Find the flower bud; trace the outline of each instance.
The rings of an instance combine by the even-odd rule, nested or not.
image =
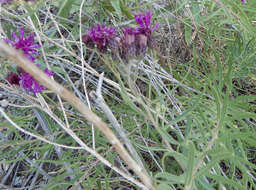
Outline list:
[[[7,79],[10,84],[15,85],[19,85],[19,83],[21,79],[16,73],[11,73],[13,72],[9,73]]]

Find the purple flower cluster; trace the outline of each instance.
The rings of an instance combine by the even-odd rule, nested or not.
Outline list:
[[[40,53],[34,48],[39,48],[42,47],[38,44],[35,44],[34,37],[33,33],[32,35],[31,33],[28,37],[24,37],[24,28],[20,28],[20,36],[17,36],[15,32],[12,32],[11,36],[14,38],[14,41],[7,39],[5,39],[5,43],[6,42],[10,44],[17,49],[19,49],[23,50],[24,53],[27,58],[33,62],[35,59],[34,55],[39,55]]]
[[[101,24],[98,24],[89,30],[88,34],[83,35],[83,42],[87,44],[92,45],[94,42],[97,46],[97,47],[100,51],[104,51],[111,40],[114,40],[115,36],[115,32],[116,32],[115,28],[111,27],[108,27],[104,25],[106,24],[99,25]]]
[[[39,84],[30,74],[26,73],[18,74],[12,72],[8,74],[8,78],[7,78],[10,83],[10,84],[15,85],[20,85],[25,89],[34,93],[34,94],[39,93],[43,90],[45,90],[45,87],[43,85],[39,85]]]
[[[33,62],[36,58],[33,56],[37,56],[41,54],[35,49],[41,47],[40,45],[35,43],[34,39],[34,35],[32,34],[26,37],[24,37],[24,30],[22,27],[20,30],[20,35],[18,36],[13,32],[11,36],[14,38],[14,41],[7,39],[4,41],[10,44],[17,49],[18,49],[22,50],[24,54],[29,60]],[[12,85],[19,85],[21,86],[28,91],[30,91],[34,93],[39,93],[46,88],[42,85],[38,85],[40,84],[28,73],[27,73],[22,69],[18,67],[17,72],[18,74],[12,72],[8,74],[7,79]],[[53,73],[49,70],[44,68],[44,72],[49,76],[53,76]],[[40,64],[37,64],[38,67],[40,67]]]
[[[149,11],[145,14],[139,14],[135,15],[135,20],[139,26],[139,27],[136,28],[138,33],[141,34],[145,35],[149,37],[151,36],[153,31],[159,27],[159,24],[157,24],[153,27],[151,27],[151,23],[152,13],[153,12]]]
[[[134,16],[135,20],[138,25],[136,28],[133,28],[128,26],[122,29],[121,36],[116,34],[116,29],[112,27],[106,27],[104,23],[103,25],[98,24],[91,28],[88,33],[84,35],[82,40],[87,46],[92,47],[95,43],[100,52],[104,52],[107,48],[111,49],[114,53],[118,53],[121,57],[127,59],[131,57],[138,56],[142,56],[146,54],[147,47],[154,48],[154,39],[152,35],[153,31],[160,25],[156,24],[155,26],[151,27],[152,12],[150,10],[144,14],[141,13]],[[116,38],[120,38],[120,41],[117,41]]]

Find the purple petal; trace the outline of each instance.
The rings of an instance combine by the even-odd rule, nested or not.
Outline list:
[[[39,44],[34,44],[29,47],[33,48],[41,48],[41,45]]]
[[[143,15],[142,14],[138,14],[136,15],[135,16],[135,21],[141,26],[139,27],[144,27],[143,20]]]
[[[53,71],[52,73],[49,69],[45,68],[44,71],[48,76],[53,76]]]
[[[20,39],[23,39],[24,37],[24,28],[20,28]]]
[[[5,42],[10,44],[15,45],[15,42],[10,40],[6,38],[4,40]]]
[[[152,32],[158,28],[159,26],[159,24],[156,24],[152,29],[151,28]]]
[[[43,86],[39,85],[35,80],[33,84],[32,90],[34,94],[39,93],[42,91],[42,87]]]
[[[12,32],[11,35],[15,40],[15,41],[19,41],[19,39],[15,32]]]
[[[144,16],[144,18],[143,19],[146,27],[149,27],[151,23],[152,12],[150,11],[148,11]]]
[[[17,49],[21,49],[25,55],[29,60],[34,61],[35,59],[34,55],[35,56],[40,55],[40,52],[37,51],[36,48],[40,48],[41,47],[40,45],[35,43],[34,39],[34,35],[32,34],[31,34],[25,38],[24,39],[24,35],[25,31],[24,28],[20,28],[20,34],[18,37],[13,31],[11,36],[16,40],[14,41],[13,41],[6,39],[5,41],[8,43],[13,44],[11,45]]]
[[[151,33],[160,25],[156,24],[152,29],[150,25],[151,25],[152,13],[153,12],[149,11],[144,14],[139,14],[135,15],[135,20],[139,25],[140,26],[136,28],[137,33],[135,34],[141,34],[145,35],[149,37],[153,34]]]
[[[88,33],[88,37],[86,37],[96,44],[98,49],[101,50],[103,50],[107,45],[110,41],[114,39],[116,30],[112,27],[107,27],[104,22],[103,24],[98,24],[94,25],[94,27],[90,29]]]

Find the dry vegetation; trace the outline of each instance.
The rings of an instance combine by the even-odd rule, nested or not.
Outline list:
[[[199,190],[204,189],[239,190],[256,189],[256,56],[255,0],[242,3],[238,0],[163,1],[113,0],[105,1],[65,0],[45,1],[39,0],[34,2],[16,1],[10,4],[2,4],[0,16],[1,22],[0,34],[2,40],[6,39],[13,40],[11,33],[19,34],[20,28],[25,28],[25,37],[33,32],[35,43],[41,46],[37,49],[40,53],[31,63],[23,54],[24,52],[15,50],[1,41],[0,48],[0,189],[24,189],[28,190],[41,189],[124,189]],[[150,8],[152,12],[151,26],[159,24],[158,28],[150,34],[136,33],[136,38],[128,37],[126,43],[134,42],[136,51],[127,53],[129,47],[114,44],[124,43],[121,30],[127,26],[136,27],[134,14],[147,12]],[[117,35],[106,43],[110,46],[100,48],[91,41],[85,41],[84,37],[96,23],[105,23],[107,27],[115,27]],[[14,85],[14,78],[10,79],[10,72],[21,75],[26,71],[40,84],[48,88],[39,93],[33,93],[20,84]],[[50,78],[44,68],[51,70],[54,74]],[[40,64],[40,68],[34,64]]]

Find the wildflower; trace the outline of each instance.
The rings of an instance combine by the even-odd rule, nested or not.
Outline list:
[[[135,15],[135,20],[139,25],[136,29],[136,35],[138,40],[136,40],[138,49],[137,54],[142,55],[146,52],[147,46],[150,48],[154,48],[157,49],[155,40],[153,36],[152,35],[153,31],[157,29],[159,26],[159,24],[157,24],[152,27],[151,28],[151,23],[152,13],[153,12],[149,11],[144,14],[140,13],[140,14]],[[144,35],[145,37],[141,36]]]
[[[17,36],[13,31],[12,36],[14,39],[14,41],[8,40],[10,39],[5,39],[5,43],[6,42],[10,44],[17,49],[21,49],[25,55],[29,60],[33,62],[35,59],[34,55],[38,55],[40,54],[36,49],[36,48],[40,48],[40,45],[35,43],[33,34],[28,35],[30,36],[24,37],[24,30],[22,27],[20,30],[20,36]],[[39,85],[39,84],[29,73],[25,72],[22,68],[18,67],[17,66],[17,70],[18,74],[12,73],[9,74],[7,78],[10,83],[11,84],[16,85],[20,85],[25,89],[34,93],[39,93],[43,90],[46,89],[43,85]],[[46,68],[44,71],[48,76],[52,76],[53,74],[50,70]],[[40,68],[40,64],[36,64],[39,68]]]
[[[241,0],[241,3],[244,4],[245,2],[245,0]]]
[[[20,76],[15,73],[11,72],[10,74],[9,72],[7,79],[10,84],[15,85],[19,85],[19,81],[21,80]]]
[[[5,43],[6,42],[10,44],[17,49],[21,49],[27,58],[33,62],[35,59],[34,55],[39,55],[40,53],[35,49],[41,47],[40,45],[35,43],[34,39],[34,35],[32,34],[26,37],[24,37],[24,28],[20,28],[20,36],[18,37],[13,31],[12,36],[14,39],[14,41],[7,39],[5,39]]]
[[[158,28],[159,25],[157,24],[153,27],[151,29],[151,24],[152,12],[150,11],[146,12],[148,13],[142,14],[142,13],[135,15],[135,20],[139,26],[137,29],[137,33],[143,34],[147,36],[148,37],[150,37],[151,36],[153,31]]]
[[[22,87],[28,91],[32,91],[34,94],[37,93],[41,92],[41,91],[46,88],[41,85],[39,85],[37,81],[28,73],[23,73],[25,74],[21,74],[21,83]]]
[[[43,90],[47,89],[42,85],[38,85],[40,84],[28,73],[22,72],[20,75],[20,79],[22,87],[28,91],[30,91],[34,93],[34,94],[39,93]],[[48,76],[53,76],[53,74],[49,69],[45,68],[44,71]],[[40,65],[38,64],[36,65],[40,67]]]
[[[7,80],[8,80],[10,84],[15,85],[19,85],[21,86],[28,91],[35,93],[33,94],[39,93],[43,90],[47,89],[42,85],[39,85],[39,84],[30,74],[25,72],[22,68],[18,67],[17,66],[17,70],[18,74],[12,72],[8,74]],[[44,69],[44,73],[48,75],[49,76],[53,76],[53,72],[46,68]],[[39,68],[40,68],[40,64],[36,64]]]
[[[97,47],[100,51],[104,51],[107,47],[111,40],[115,40],[115,28],[111,27],[104,26],[106,25],[104,24],[98,24],[94,26],[94,27],[89,30],[88,34],[83,35],[83,42],[87,44],[87,43],[92,42],[94,42],[97,46]]]

